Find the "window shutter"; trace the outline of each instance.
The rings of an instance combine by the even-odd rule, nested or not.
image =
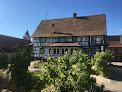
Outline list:
[[[40,44],[42,42],[40,37],[39,40]]]
[[[42,48],[40,48],[40,54],[44,54],[44,49]]]
[[[47,38],[45,38],[45,42],[47,42]]]
[[[94,37],[91,37],[91,46],[94,46],[95,44]]]
[[[72,37],[72,41],[75,42],[77,41],[77,37]]]
[[[58,42],[60,42],[60,38],[58,38]]]
[[[65,36],[64,41],[65,42],[67,42],[67,38]]]
[[[94,49],[94,54],[96,54],[96,49]]]

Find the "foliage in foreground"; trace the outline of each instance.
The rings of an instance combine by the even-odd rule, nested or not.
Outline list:
[[[66,52],[65,55],[62,57],[60,57],[56,59],[50,57],[48,58],[48,62],[40,64],[43,65],[40,67],[44,69],[40,71],[38,71],[42,73],[39,75],[37,75],[35,71],[34,73],[28,71],[28,67],[30,64],[30,63],[32,60],[31,52],[21,51],[19,50],[16,54],[12,56],[10,60],[8,60],[6,56],[1,56],[5,58],[0,58],[2,60],[6,59],[6,63],[3,63],[2,67],[1,68],[5,69],[5,68],[9,68],[9,72],[7,72],[11,74],[11,79],[15,84],[17,88],[23,89],[23,91],[21,92],[40,92],[41,89],[45,87],[44,83],[47,83],[47,87],[48,86],[52,85],[50,86],[54,87],[55,91],[64,92],[78,92],[87,91],[94,92],[98,92],[98,88],[96,85],[96,80],[91,77],[89,77],[93,74],[93,70],[91,68],[93,64],[95,67],[95,71],[99,74],[105,73],[104,74],[110,73],[106,70],[104,69],[102,63],[104,62],[103,59],[103,58],[107,58],[109,63],[110,63],[113,58],[112,53],[111,55],[109,51],[102,53],[96,53],[92,59],[90,60],[88,55],[84,54],[80,53],[82,52],[76,52],[75,50],[72,57],[70,57]],[[10,63],[8,67],[8,62]],[[92,65],[91,63],[92,60]],[[105,72],[107,71],[107,73]],[[43,83],[42,81],[43,79]]]
[[[33,59],[32,55],[31,57],[32,52],[30,51],[22,50],[18,50],[17,52],[10,57],[10,59],[8,59],[7,55],[3,54],[0,55],[0,68],[3,69],[7,69],[3,71],[2,69],[0,73],[0,74],[4,76],[2,77],[6,79],[10,81],[8,82],[12,82],[15,86],[15,87],[10,89],[8,88],[10,90],[14,90],[14,91],[16,90],[18,92],[40,92],[40,91],[43,85],[44,88],[44,83],[42,83],[42,82],[38,76],[29,71],[28,70],[28,66],[30,66],[30,63]],[[6,85],[10,85],[8,84],[10,83],[6,84]]]
[[[39,85],[40,83],[41,85],[41,81],[39,77],[28,71],[28,67],[30,66],[30,63],[33,59],[32,55],[30,54],[33,53],[25,50],[21,51],[20,49],[17,53],[10,58],[10,64],[9,71],[7,72],[11,72],[11,76],[12,80],[15,84],[17,88],[20,88],[26,91],[27,92],[29,92],[33,90],[37,92],[40,92],[41,88]]]
[[[0,69],[7,69],[9,63],[8,56],[6,54],[2,53],[1,55],[0,53]]]
[[[96,66],[95,67],[94,69],[98,75],[101,75],[105,77],[109,77],[110,75],[110,71],[107,66],[107,62],[109,64],[111,64],[111,62],[113,59],[114,58],[113,53],[110,53],[110,51],[106,51],[106,52],[99,53],[101,52],[95,52],[97,53],[93,55],[95,56],[90,60],[92,61],[92,65]]]
[[[88,90],[86,91],[90,91],[95,92],[97,90],[96,81],[96,80],[89,76],[92,74],[91,63],[89,59],[88,55],[83,54],[80,52],[78,52],[74,51],[74,53],[72,57],[68,57],[70,56],[66,53],[65,54],[63,57],[60,57],[56,59],[49,57],[48,60],[48,64],[45,63],[44,68],[42,75],[39,76],[44,80],[50,85],[50,83],[54,87],[56,91],[61,92],[82,92]]]

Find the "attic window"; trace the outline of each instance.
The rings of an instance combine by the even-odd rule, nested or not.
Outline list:
[[[54,24],[52,24],[52,33],[54,33]]]

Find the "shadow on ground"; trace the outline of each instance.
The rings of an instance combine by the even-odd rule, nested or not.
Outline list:
[[[104,91],[102,92],[112,92],[114,91],[106,90]]]
[[[101,92],[113,92],[109,90],[104,90],[105,87],[102,83],[101,88]]]
[[[122,66],[118,65],[115,64],[117,63],[114,64],[109,66],[109,69],[112,71],[110,79],[113,80],[118,81],[122,81]]]
[[[112,62],[112,65],[109,65],[108,68],[110,69],[111,73],[111,75],[109,79],[106,78],[101,76],[93,76],[95,77],[97,82],[101,87],[101,92],[122,92],[122,62]]]

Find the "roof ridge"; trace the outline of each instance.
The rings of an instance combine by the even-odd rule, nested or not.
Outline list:
[[[24,39],[15,37],[4,35],[0,34],[0,36],[8,37],[21,40],[26,40]]]
[[[105,15],[107,14],[98,14],[100,15],[95,15],[83,16],[77,16],[76,19],[80,17],[82,18],[83,17],[89,17],[96,16]],[[72,17],[69,17],[65,18],[61,18],[55,19],[43,20],[41,21],[45,21],[56,20],[65,19],[74,18]]]

